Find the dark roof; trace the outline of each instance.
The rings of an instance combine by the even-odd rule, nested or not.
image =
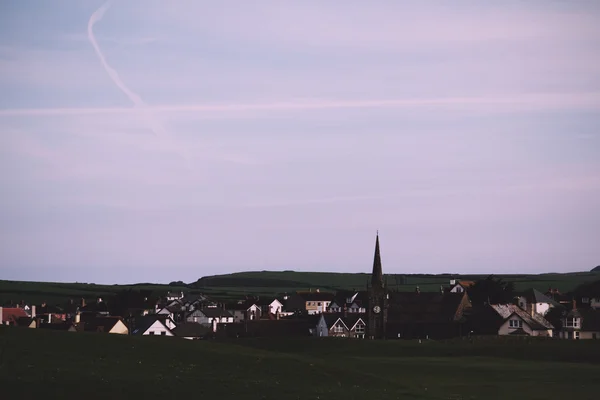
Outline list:
[[[120,321],[122,321],[120,317],[98,317],[91,319],[84,321],[84,331],[93,331],[108,332]]]
[[[195,337],[193,338],[203,337],[207,335],[211,332],[210,328],[209,328],[197,323],[181,323],[172,331],[175,336],[182,337]]]
[[[255,301],[251,300],[242,300],[244,301],[233,302],[226,305],[227,310],[244,311],[248,310],[248,309],[254,305],[258,305]]]
[[[332,302],[334,302],[341,307],[345,306],[350,307],[354,302],[358,305],[366,308],[368,307],[369,295],[368,291],[338,291],[335,296]],[[349,302],[346,300],[352,300]]]
[[[258,299],[257,297],[255,304],[256,304],[260,306],[267,306],[269,305],[276,300],[283,304],[283,301],[278,299],[274,297],[259,297]]]
[[[230,313],[226,310],[216,307],[205,307],[198,310],[201,312],[207,317],[217,318],[222,317],[232,317],[232,314]]]
[[[534,288],[532,288],[525,291],[521,294],[526,299],[528,303],[546,303],[550,304],[554,306],[560,306],[560,304],[544,294]]]
[[[163,321],[165,319],[161,316],[156,314],[151,314],[153,315],[149,315],[135,318],[133,325],[134,326],[133,331],[131,328],[130,330],[132,334],[142,334],[153,324],[157,321],[159,321],[166,327]]]
[[[391,292],[389,300],[388,322],[446,322],[455,320],[466,293],[414,292]]]

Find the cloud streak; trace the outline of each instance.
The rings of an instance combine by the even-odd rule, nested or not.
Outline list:
[[[94,12],[89,19],[87,28],[89,40],[93,47],[103,67],[111,79],[115,84],[131,101],[141,114],[154,133],[161,138],[165,138],[167,133],[163,126],[157,122],[145,103],[139,95],[130,90],[127,86],[121,79],[117,71],[108,64],[95,38],[93,30],[94,25],[102,19],[105,13],[111,5],[111,1],[108,1]],[[190,159],[189,155],[185,149],[179,149],[183,156],[188,167],[190,166]]]
[[[494,106],[504,106],[511,111],[522,109],[557,108],[582,108],[596,110],[600,109],[600,92],[588,93],[540,93],[505,96],[443,97],[437,98],[378,99],[346,100],[328,100],[316,99],[300,101],[280,101],[265,103],[209,104],[190,104],[146,106],[147,111],[154,113],[193,112],[234,112],[255,111],[274,112],[319,110],[334,109],[375,108],[386,109],[421,107],[467,107],[472,108]],[[135,109],[119,107],[78,107],[74,108],[40,108],[0,109],[0,116],[53,116],[113,114],[134,114],[140,111]]]

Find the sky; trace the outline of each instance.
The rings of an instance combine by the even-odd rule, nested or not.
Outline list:
[[[383,273],[534,273],[588,270],[600,264],[600,4],[597,0],[417,1],[199,1],[30,1],[0,2],[0,279],[109,283],[192,281],[206,275],[252,270],[371,272],[376,231],[380,233]]]

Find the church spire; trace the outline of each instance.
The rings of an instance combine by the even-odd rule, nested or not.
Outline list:
[[[379,238],[377,231],[375,250],[373,266],[371,281],[372,287],[383,287],[383,277],[381,261],[380,255]]]

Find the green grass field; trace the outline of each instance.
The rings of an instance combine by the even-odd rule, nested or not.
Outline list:
[[[70,333],[0,326],[0,379],[2,390],[1,398],[36,399],[42,398],[81,399],[183,397],[187,398],[254,399],[538,399],[558,398],[596,399],[600,390],[600,343],[595,341],[487,340],[438,342],[391,341],[380,342],[325,338],[245,339],[225,341],[187,341],[175,338],[122,336],[96,333]]]

